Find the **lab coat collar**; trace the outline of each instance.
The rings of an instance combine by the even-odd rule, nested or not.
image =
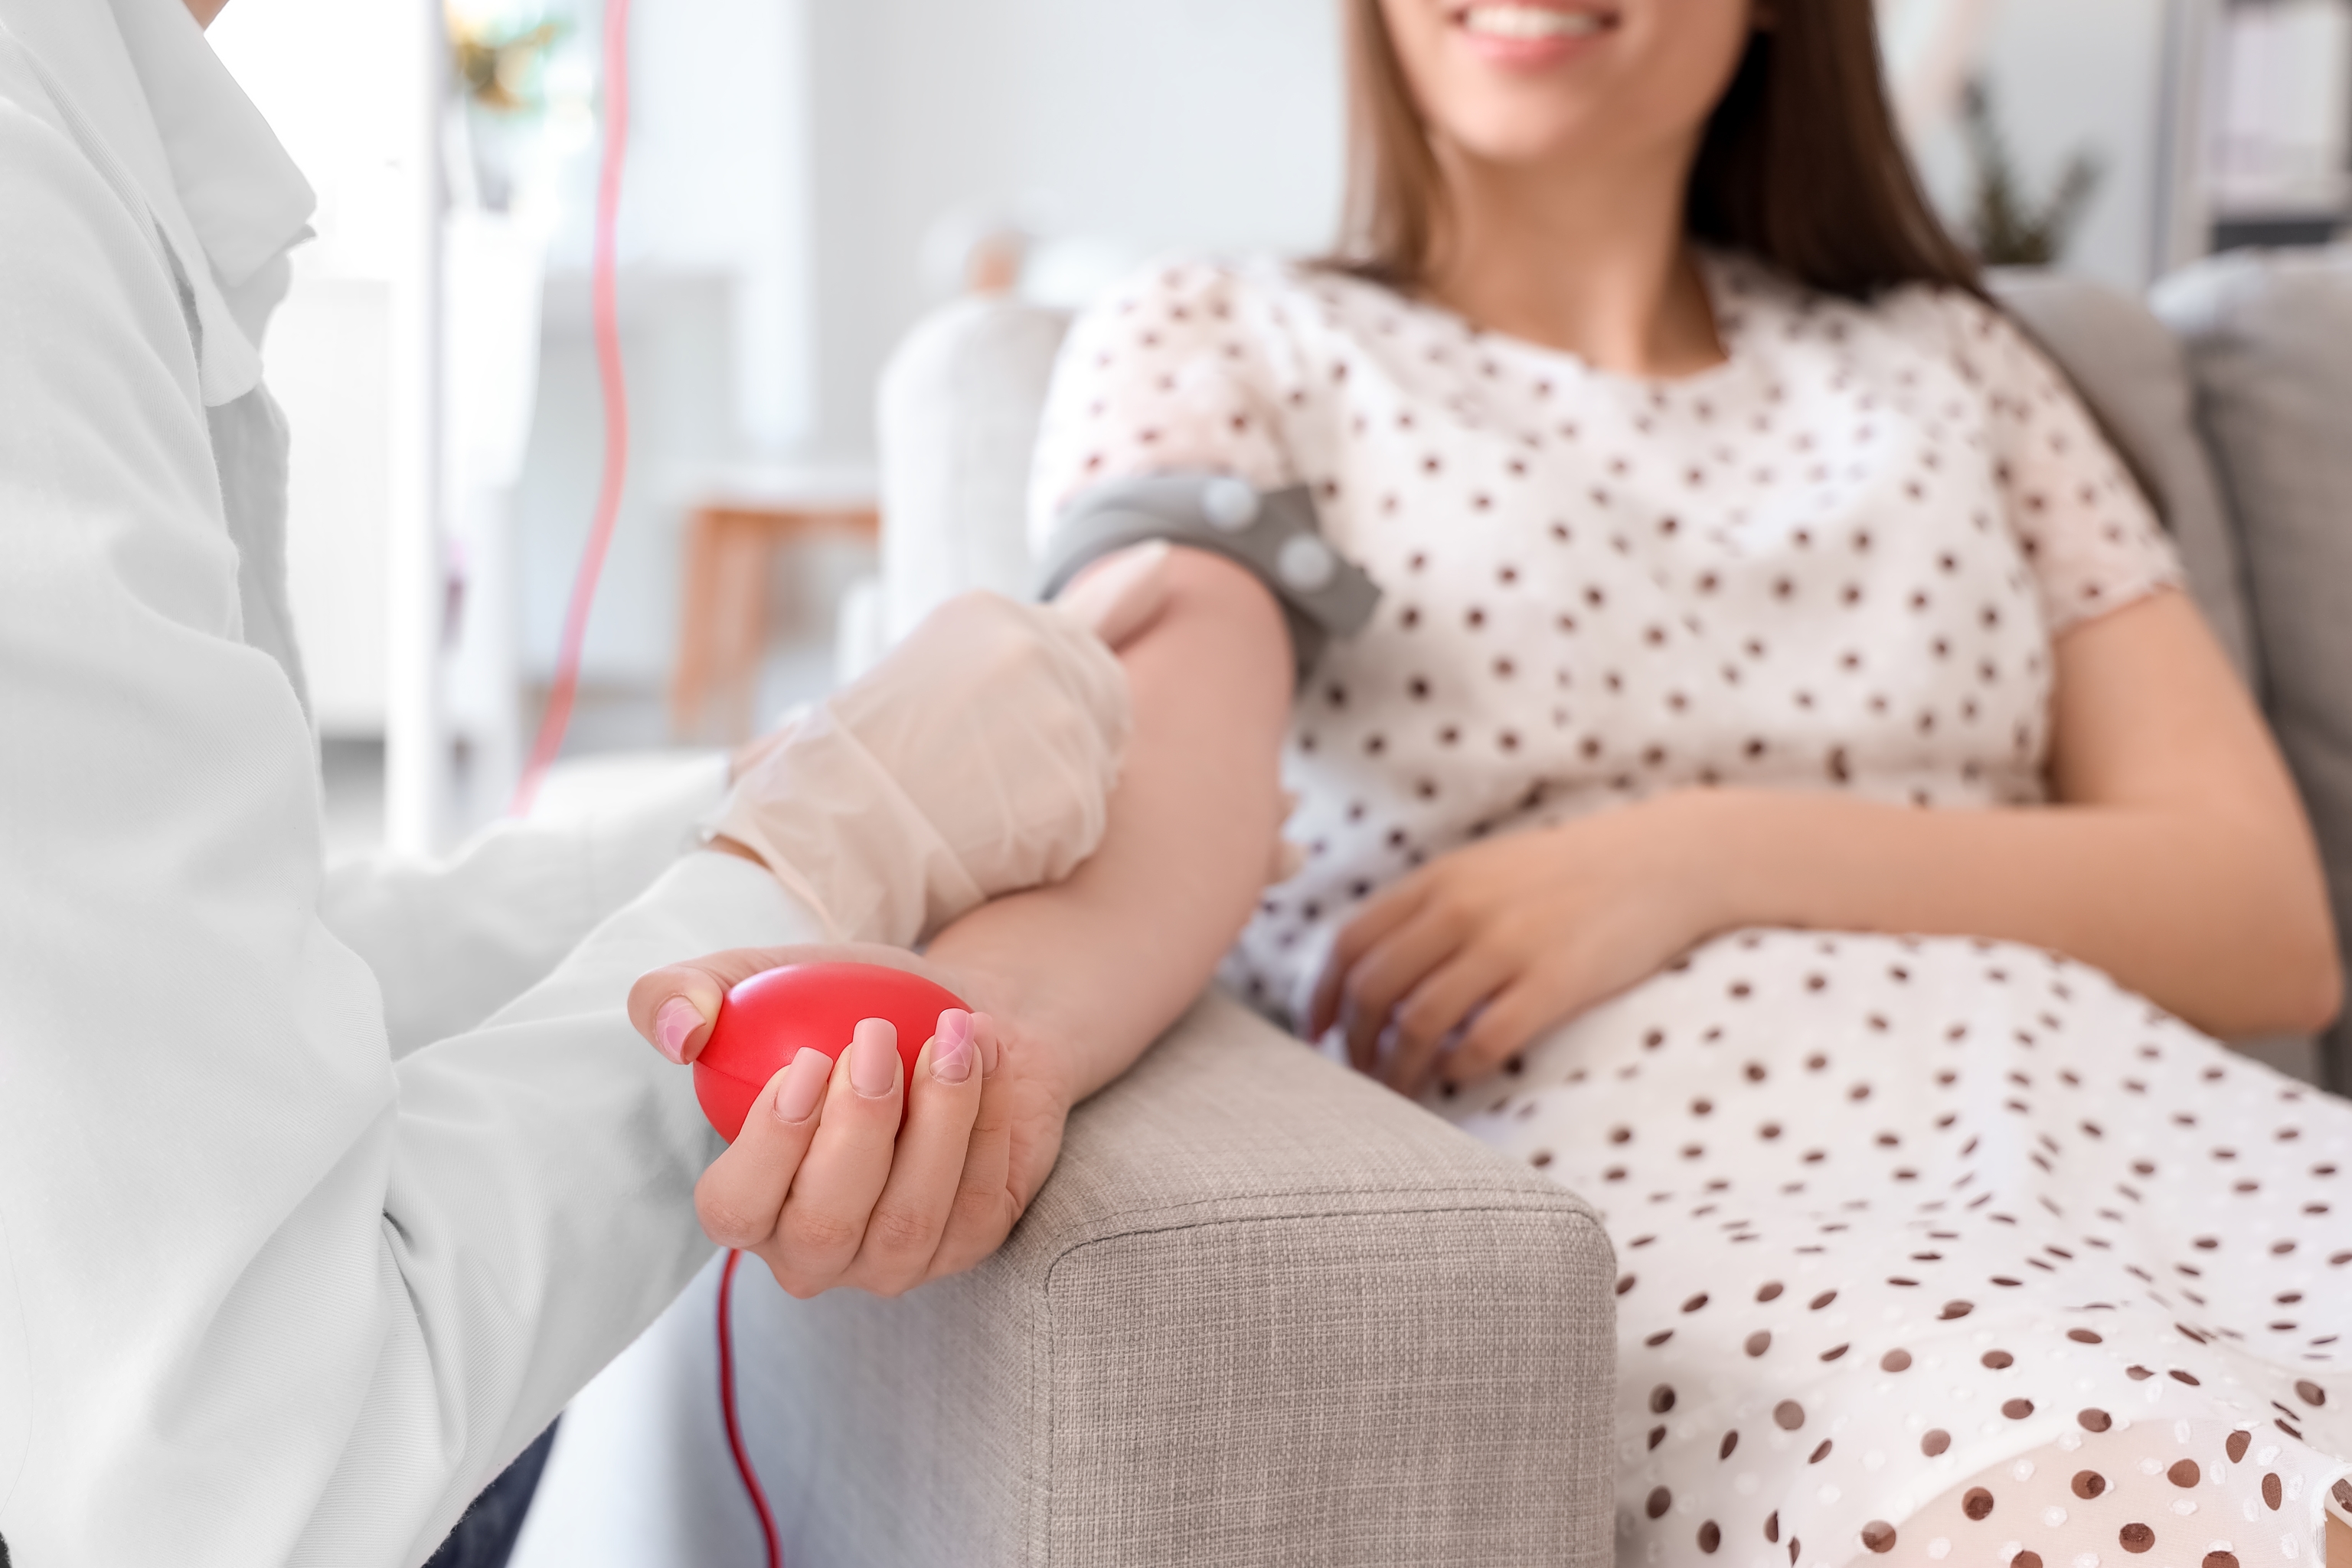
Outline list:
[[[261,380],[258,349],[233,312],[226,294],[244,288],[304,235],[315,201],[308,184],[218,58],[180,0],[0,0],[0,24],[34,55],[146,200],[152,218],[187,276],[200,325],[199,383],[205,405],[217,406],[243,395]]]
[[[235,290],[300,237],[315,206],[313,193],[263,118],[230,76],[180,0],[112,0],[112,8],[146,95],[183,207],[221,285]]]

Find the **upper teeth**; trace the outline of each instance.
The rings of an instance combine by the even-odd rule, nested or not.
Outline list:
[[[1591,13],[1521,5],[1475,5],[1465,13],[1465,25],[1472,32],[1505,37],[1525,39],[1589,36],[1602,31],[1602,18]]]

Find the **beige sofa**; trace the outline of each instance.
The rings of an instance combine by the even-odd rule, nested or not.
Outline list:
[[[1211,995],[1125,1079],[1076,1111],[1060,1166],[1007,1247],[980,1269],[890,1303],[848,1294],[793,1303],[755,1268],[741,1272],[737,1331],[747,1429],[795,1568],[875,1564],[1595,1564],[1612,1556],[1612,1258],[1586,1205]],[[2005,278],[2002,295],[2081,381],[2174,527],[2206,613],[2268,705],[2323,834],[2341,916],[2352,907],[2352,616],[2337,603],[2352,586],[2352,258],[2228,258],[2168,282],[2154,305],[2057,278]],[[853,667],[945,595],[971,584],[1023,593],[1030,581],[1021,521],[1028,451],[1063,318],[1013,302],[963,302],[921,324],[900,351],[882,390],[886,515],[883,577],[851,619]],[[669,1510],[667,1547],[635,1560],[756,1561],[747,1510],[726,1467],[710,1396],[708,1281],[604,1382],[646,1389],[620,1417],[583,1398],[564,1441],[611,1443],[616,1426],[673,1470],[634,1485],[632,1506]],[[542,1500],[551,1521],[584,1516],[577,1493]],[[2272,1049],[2310,1072],[2308,1042]]]

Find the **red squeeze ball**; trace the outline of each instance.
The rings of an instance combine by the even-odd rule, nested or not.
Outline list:
[[[761,973],[732,987],[722,1003],[708,1042],[693,1064],[696,1094],[709,1121],[731,1144],[752,1105],[770,1079],[807,1047],[836,1059],[851,1042],[856,1025],[866,1018],[887,1019],[897,1030],[898,1050],[910,1082],[919,1055],[934,1034],[940,1012],[966,1005],[949,991],[919,975],[887,966],[852,963],[824,963],[780,967]]]

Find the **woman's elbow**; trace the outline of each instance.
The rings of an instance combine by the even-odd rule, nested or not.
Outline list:
[[[2249,924],[2244,930],[2245,943],[2230,967],[2222,994],[2213,998],[2212,1017],[2200,1022],[2220,1037],[2239,1039],[2317,1034],[2334,1023],[2344,1006],[2345,976],[2335,928],[2323,897],[2294,901],[2306,907]]]
[[[2168,1002],[2189,1025],[2224,1042],[2315,1037],[2328,1028],[2342,1009],[2342,983],[2339,966],[2331,959],[2287,963],[2273,952],[2198,994],[2183,994]]]
[[[2322,920],[2315,936],[2304,935],[2284,957],[2283,973],[2277,979],[2274,995],[2279,1015],[2274,1032],[2315,1035],[2332,1026],[2343,1009],[2345,981],[2343,966],[2331,922]]]
[[[2207,972],[2218,984],[2213,1011],[2221,1016],[2203,1026],[2224,1039],[2317,1034],[2334,1022],[2344,1006],[2344,966],[2325,869],[2308,831],[2283,832],[2274,818],[2243,826],[2226,857],[2235,886],[2231,895],[2214,901],[2212,913],[2235,908],[2221,928],[2208,923],[2212,955],[2224,961]]]
[[[2336,1022],[2345,1002],[2345,977],[2341,942],[2332,909],[2326,870],[2306,832],[2299,837],[2292,878],[2282,889],[2277,904],[2284,911],[2275,948],[2279,963],[2277,989],[2282,1031],[2317,1034]]]

